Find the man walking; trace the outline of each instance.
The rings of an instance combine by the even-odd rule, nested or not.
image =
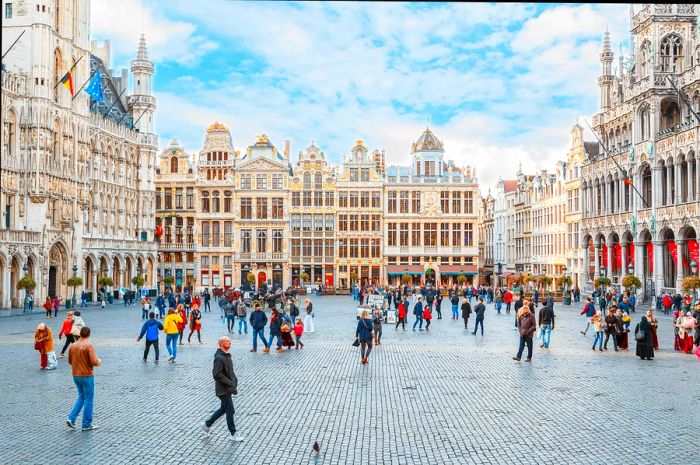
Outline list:
[[[541,334],[540,333],[541,342],[540,346],[548,349],[550,344],[551,338],[551,331],[554,330],[554,325],[555,317],[553,307],[548,304],[539,310],[539,322]]]
[[[479,303],[475,306],[474,310],[475,316],[476,314],[475,329],[471,334],[476,335],[477,330],[481,325],[481,334],[483,337],[484,331],[484,325],[483,325],[485,310],[485,306],[483,302],[483,298],[479,298]]]
[[[615,310],[612,308],[610,308],[608,314],[604,320],[606,325],[605,330],[606,335],[604,342],[603,347],[607,352],[607,343],[612,335],[612,339],[615,351],[619,351],[617,344],[617,319],[615,315]]]
[[[224,335],[218,339],[218,348],[214,356],[213,371],[213,377],[215,381],[215,390],[216,396],[220,399],[221,405],[219,409],[213,413],[209,419],[202,423],[202,430],[207,437],[209,437],[211,427],[222,415],[226,414],[226,420],[230,435],[230,439],[234,442],[241,442],[245,439],[237,434],[233,417],[235,412],[231,395],[237,395],[237,379],[235,375],[231,358],[229,351],[231,344],[230,338]]]
[[[253,347],[250,352],[257,352],[257,341],[258,337],[261,339],[265,347],[264,351],[269,353],[269,347],[265,339],[264,332],[265,325],[266,325],[268,320],[266,314],[262,311],[260,306],[258,304],[249,317],[249,321],[252,329]]]
[[[529,306],[523,306],[519,319],[519,330],[520,336],[519,349],[517,355],[512,359],[516,361],[520,361],[525,345],[527,345],[528,351],[526,361],[530,362],[532,357],[533,347],[533,335],[536,330],[536,324],[534,315],[530,311]]]
[[[418,297],[416,303],[415,303],[413,312],[416,317],[413,327],[413,331],[415,332],[416,325],[419,325],[419,331],[423,331],[422,327],[423,317],[423,310],[422,297]]]
[[[101,360],[96,355],[93,346],[89,343],[90,332],[90,328],[85,326],[80,331],[80,340],[75,343],[69,348],[68,361],[72,368],[72,372],[73,380],[76,386],[78,395],[75,403],[66,421],[67,426],[72,429],[75,429],[75,422],[82,409],[82,431],[91,431],[98,428],[93,423],[94,378],[93,373],[93,368],[101,365]]]
[[[452,294],[450,298],[450,302],[452,306],[452,318],[454,319],[458,319],[458,313],[459,297],[456,292]]]
[[[139,342],[146,334],[146,340],[143,361],[147,363],[147,359],[150,348],[153,345],[155,354],[155,363],[158,364],[159,360],[159,342],[158,338],[160,330],[163,330],[163,325],[155,319],[155,312],[149,312],[149,319],[143,325],[139,336],[136,341]]]
[[[208,288],[205,288],[205,290],[202,296],[203,297],[204,305],[204,311],[207,312],[211,312],[210,303],[211,296],[208,290]]]
[[[593,299],[590,295],[585,298],[586,303],[583,309],[579,315],[586,315],[587,325],[584,331],[579,331],[585,336],[591,324],[591,319],[595,314],[595,307],[593,301]]]
[[[85,290],[82,290],[81,295],[81,301],[80,308],[87,308],[87,302],[86,304],[87,299],[87,295]]]
[[[503,300],[506,305],[506,314],[510,314],[511,309],[511,305],[513,297],[513,294],[509,291],[511,290],[506,290],[506,291],[503,297]],[[499,313],[500,315],[500,310]]]

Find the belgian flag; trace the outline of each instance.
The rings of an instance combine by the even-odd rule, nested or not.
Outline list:
[[[64,85],[69,91],[72,97],[73,95],[74,97],[74,91],[72,75],[72,70],[71,68],[64,76],[61,80],[60,83]]]

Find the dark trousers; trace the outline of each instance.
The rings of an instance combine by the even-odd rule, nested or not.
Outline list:
[[[425,320],[426,322],[426,328],[424,329],[428,330],[431,323],[431,319],[427,319]]]
[[[401,324],[404,331],[405,329],[405,325],[406,323],[405,318],[397,317],[397,321],[396,324],[395,329],[398,329],[399,324]]]
[[[234,317],[231,313],[230,317],[228,314],[226,317],[227,321],[227,325],[228,331],[230,334],[232,332],[235,325],[234,318]]]
[[[63,355],[69,346],[70,344],[75,342],[75,337],[71,334],[67,334],[65,335],[66,339],[63,348],[61,351],[61,355]]]
[[[205,301],[205,311],[207,312],[211,312],[210,303],[209,301]]]
[[[606,332],[606,334],[604,342],[604,348],[607,349],[607,344],[610,337],[612,336],[612,338],[613,344],[615,349],[617,349],[617,335],[614,333],[610,332]]]
[[[188,343],[191,342],[191,338],[194,332],[198,333],[197,334],[198,341],[201,343],[201,337],[200,330],[191,330],[191,331],[188,337]]]
[[[511,310],[511,303],[509,302],[510,303],[506,303],[506,313],[509,314]]]
[[[516,356],[517,358],[521,358],[524,350],[526,344],[528,349],[527,359],[531,359],[533,350],[533,337],[525,337],[521,336],[520,339],[519,348],[518,352]]]
[[[154,347],[155,356],[155,360],[158,361],[159,359],[159,344],[157,339],[153,341],[146,341],[145,346],[143,358],[145,361],[148,357],[149,351],[150,349],[150,345]]]
[[[437,319],[438,318],[439,319],[443,318],[441,316],[441,305],[437,305],[436,307],[436,311],[438,315]]]
[[[484,321],[484,316],[476,316],[475,328],[473,332],[473,334],[476,334],[479,327],[480,325],[481,327],[481,335],[483,335],[484,330],[483,319]]]
[[[468,323],[469,317],[463,318],[464,320],[464,325],[465,329],[468,329]],[[482,325],[483,327],[483,324]]]
[[[205,423],[207,427],[211,427],[221,416],[226,415],[226,420],[229,431],[232,436],[236,433],[236,430],[234,422],[234,414],[235,412],[231,395],[227,393],[226,395],[218,396],[221,402],[220,408],[214,412],[210,418]]]

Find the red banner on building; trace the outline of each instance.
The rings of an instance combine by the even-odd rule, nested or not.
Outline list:
[[[613,261],[614,267],[617,271],[622,269],[622,258],[621,245],[620,243],[616,243],[613,248]]]
[[[602,258],[601,262],[603,268],[607,268],[608,262],[608,252],[607,245],[603,243],[601,250]]]
[[[698,241],[694,239],[687,240],[687,243],[689,260],[684,259],[684,267],[690,270],[690,262],[695,260],[696,265],[700,266],[700,254]]]
[[[628,255],[627,260],[628,264],[632,264],[634,267],[635,261],[634,249],[634,245],[633,243],[629,243],[627,247],[627,253]]]
[[[672,256],[674,266],[677,266],[677,245],[675,241],[674,240],[670,240],[666,243],[668,243],[668,248]]]
[[[653,249],[653,245],[651,241],[646,244],[648,260],[649,264],[649,271],[652,275],[653,274],[654,268]]]

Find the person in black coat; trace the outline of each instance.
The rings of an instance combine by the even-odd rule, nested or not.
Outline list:
[[[464,325],[465,329],[468,329],[468,320],[472,311],[468,299],[464,298],[462,302],[461,309],[462,317],[464,321]]]
[[[231,395],[237,395],[237,386],[238,382],[234,372],[231,356],[229,352],[231,345],[231,339],[225,336],[221,336],[218,340],[219,347],[215,354],[212,373],[215,381],[215,390],[216,396],[221,400],[221,405],[219,409],[215,411],[209,419],[202,423],[202,430],[206,437],[210,436],[210,428],[219,418],[225,414],[228,428],[231,436],[231,440],[235,442],[240,442],[244,439],[237,434],[233,416],[235,412]]]
[[[642,331],[644,336],[641,340],[637,340],[636,353],[642,360],[652,360],[654,356],[653,342],[652,337],[652,328],[645,315],[643,316],[635,329],[635,340]]]

